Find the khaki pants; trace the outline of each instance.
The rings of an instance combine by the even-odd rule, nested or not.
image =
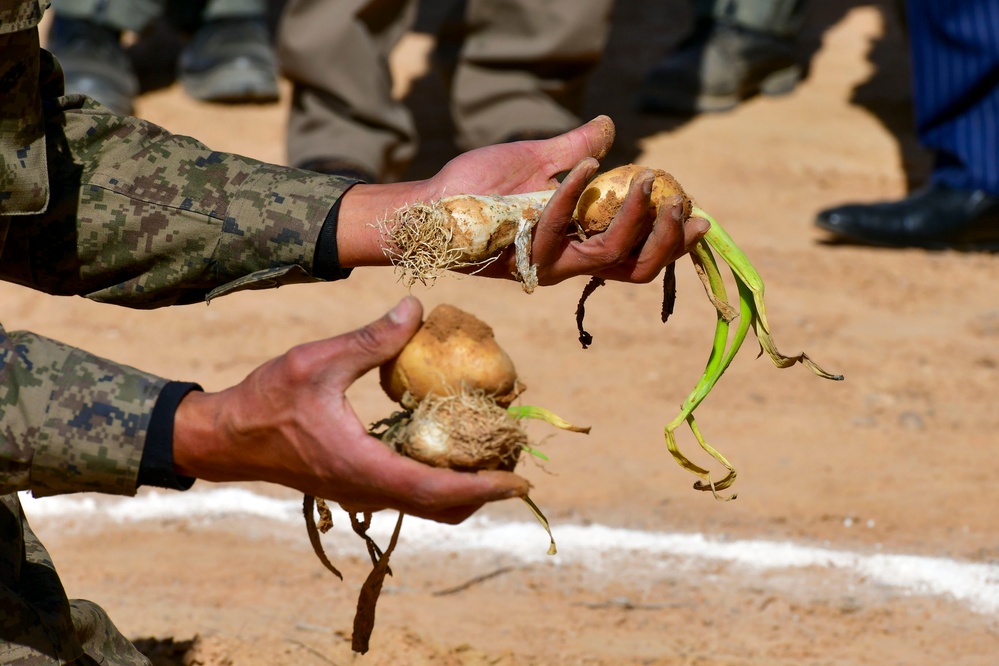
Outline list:
[[[417,3],[410,0],[288,0],[279,26],[277,51],[282,72],[295,85],[288,129],[288,160],[293,165],[326,158],[344,158],[387,180],[397,177],[417,152],[417,135],[410,112],[401,101],[392,98],[388,54],[415,22]],[[441,109],[449,108],[456,130],[458,143],[463,150],[499,142],[520,132],[557,134],[579,124],[586,79],[599,61],[607,38],[612,0],[468,0],[459,7],[462,38],[450,74],[450,100],[441,100]]]

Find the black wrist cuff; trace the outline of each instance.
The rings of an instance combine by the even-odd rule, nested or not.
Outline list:
[[[337,234],[338,216],[341,202],[343,197],[341,196],[333,205],[327,215],[321,228],[317,242],[313,260],[313,276],[328,281],[343,279],[349,276],[353,269],[342,269],[339,263],[337,240]]]
[[[203,390],[198,384],[183,382],[169,382],[162,388],[152,413],[140,464],[137,487],[146,485],[178,490],[188,490],[197,479],[177,475],[174,470],[173,439],[175,413],[182,398],[192,391]]]

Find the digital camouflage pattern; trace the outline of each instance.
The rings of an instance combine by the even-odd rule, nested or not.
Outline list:
[[[33,214],[43,211],[48,201],[48,184],[45,176],[45,145],[39,84],[38,34],[33,22],[39,21],[41,10],[36,3],[14,3],[15,7],[6,10],[7,0],[0,0],[0,53],[3,63],[0,75],[0,131],[4,144],[0,159],[0,247],[2,247],[8,221],[3,221],[3,216]]]
[[[47,2],[40,0],[0,0],[0,278],[52,294],[79,295],[107,303],[144,308],[201,301],[234,291],[316,280],[311,271],[318,234],[325,217],[352,182],[267,164],[210,149],[188,137],[177,136],[142,120],[117,116],[80,95],[62,96],[62,74],[58,63],[40,47],[37,26]],[[68,600],[48,555],[29,527],[15,492],[28,490],[38,496],[86,490],[133,495],[150,415],[165,380],[27,332],[0,328],[0,663],[23,665],[77,663],[135,664],[145,662],[96,605]]]
[[[0,586],[0,662],[6,666],[36,666],[52,664],[72,664],[81,666],[102,663],[110,666],[141,665],[151,663],[130,642],[121,635],[103,610],[89,601],[68,599],[47,551],[30,529],[15,495],[0,496]]]
[[[120,494],[134,494],[145,435],[152,409],[165,380],[106,360],[60,343],[26,332],[7,334],[0,326],[0,464],[0,493],[5,494],[29,488],[36,497],[83,490]]]

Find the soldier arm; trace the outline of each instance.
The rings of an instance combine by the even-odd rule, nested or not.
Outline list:
[[[172,444],[174,411],[182,398],[197,385],[173,382],[101,358],[50,339],[22,331],[7,332],[0,327],[0,494],[29,489],[37,496],[82,491],[132,495],[143,484],[186,489],[194,481],[173,475]]]
[[[61,75],[55,61],[43,51],[39,76],[45,127],[49,205],[43,213],[11,217],[0,265],[0,278],[54,294],[81,296],[138,308],[196,302],[241,289],[341,278],[348,274],[338,266],[335,231],[337,204],[354,181],[273,165],[210,149],[192,138],[176,135],[142,119],[118,116],[83,96],[61,97]]]

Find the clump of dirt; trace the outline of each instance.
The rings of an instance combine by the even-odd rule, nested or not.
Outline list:
[[[444,342],[459,334],[466,336],[474,342],[479,343],[494,339],[494,331],[488,324],[456,307],[446,304],[441,304],[434,309],[432,316],[428,317],[423,327],[428,334],[432,335],[438,340]]]

